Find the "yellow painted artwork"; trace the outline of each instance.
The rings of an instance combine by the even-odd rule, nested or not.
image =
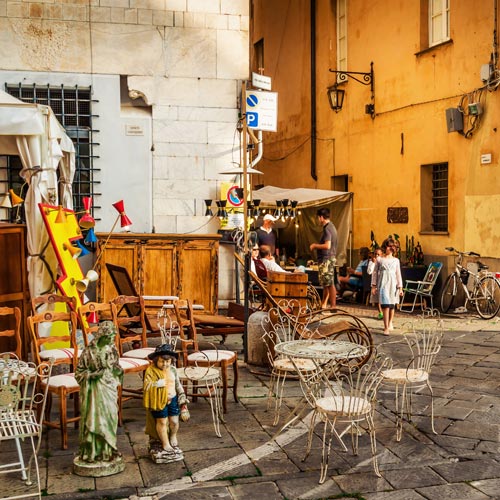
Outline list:
[[[76,241],[82,239],[81,231],[75,214],[73,210],[51,205],[38,204],[53,248],[58,262],[58,276],[56,282],[61,294],[70,297],[75,297],[76,301],[78,307],[82,305],[81,295],[76,288],[76,282],[84,278],[83,273],[77,258],[73,258],[75,250],[79,250],[74,246]],[[59,336],[68,334],[68,325],[58,324],[51,329],[50,335]],[[57,343],[51,344],[52,348],[68,347],[67,343]],[[62,310],[66,310],[64,305]]]

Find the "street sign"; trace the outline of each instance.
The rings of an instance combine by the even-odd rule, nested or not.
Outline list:
[[[248,128],[265,131],[271,131],[275,132],[277,129],[277,102],[278,94],[274,92],[247,90],[246,93],[246,116]]]
[[[259,73],[252,72],[252,86],[257,87],[257,88],[270,91],[271,89],[271,77],[266,76],[258,74]]]

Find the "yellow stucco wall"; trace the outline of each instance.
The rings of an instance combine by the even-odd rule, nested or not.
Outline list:
[[[468,1],[452,0],[450,14],[451,42],[423,51],[427,38],[421,34],[427,23],[425,11],[426,1],[402,2],[372,1],[348,0],[348,70],[366,72],[370,71],[370,62],[374,61],[376,118],[372,120],[363,109],[370,100],[370,88],[351,80],[341,86],[346,92],[343,110],[335,114],[329,107],[325,89],[335,82],[335,75],[327,70],[336,67],[335,1],[316,1],[317,182],[311,177],[310,22],[310,1],[274,0],[271,7],[265,0],[253,0],[254,21],[251,30],[251,44],[264,37],[265,74],[273,78],[273,89],[279,93],[279,132],[265,134],[264,161],[258,166],[265,174],[258,182],[286,187],[304,186],[331,189],[333,175],[349,175],[349,190],[354,193],[353,231],[355,248],[366,245],[372,229],[379,242],[390,233],[398,233],[404,243],[406,235],[414,235],[428,255],[446,255],[445,246],[475,251],[489,257],[500,257],[498,203],[500,194],[499,143],[500,93],[483,91],[481,101],[485,110],[479,126],[470,139],[447,131],[445,109],[458,106],[462,97],[483,85],[479,77],[481,65],[488,63],[492,49],[494,22],[493,2],[476,2],[473,9]],[[448,162],[449,200],[448,234],[421,233],[421,165]],[[409,212],[409,224],[389,224],[386,219],[387,207],[406,206]],[[491,152],[493,163],[481,166],[480,155]]]

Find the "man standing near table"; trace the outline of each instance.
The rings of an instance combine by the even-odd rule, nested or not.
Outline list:
[[[270,214],[266,214],[263,219],[263,223],[261,227],[259,227],[257,231],[258,245],[259,247],[263,245],[270,247],[272,256],[276,258],[277,262],[279,259],[279,252],[277,242],[278,237],[277,232],[273,227],[275,222],[277,218]]]
[[[311,251],[316,250],[317,252],[319,282],[323,287],[323,295],[322,308],[328,308],[328,301],[331,308],[336,307],[335,269],[337,246],[337,231],[330,219],[330,210],[327,208],[320,208],[317,212],[317,217],[319,222],[323,228],[321,238],[319,243],[313,243],[309,246]]]

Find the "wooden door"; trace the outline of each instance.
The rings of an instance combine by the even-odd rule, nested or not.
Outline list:
[[[188,240],[183,243],[180,251],[179,274],[179,296],[183,298],[191,300],[194,304],[200,304],[204,305],[206,311],[213,314],[217,312],[218,284],[218,241],[208,240]]]
[[[138,293],[140,293],[139,288],[139,282],[137,277],[138,257],[138,241],[133,239],[127,240],[121,239],[113,240],[111,237],[99,261],[100,288],[99,299],[100,302],[107,302],[118,295],[117,291],[106,268],[106,263],[112,264],[126,268]]]
[[[178,242],[170,240],[146,240],[140,247],[140,254],[138,274],[142,287],[140,293],[143,295],[178,295],[177,290],[178,285],[177,258],[177,254]]]

